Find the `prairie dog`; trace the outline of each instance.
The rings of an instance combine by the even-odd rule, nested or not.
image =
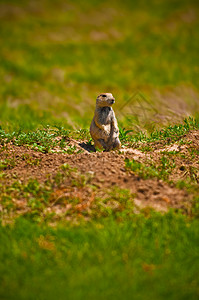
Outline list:
[[[107,151],[114,149],[119,149],[121,145],[119,138],[119,131],[117,121],[113,110],[111,106],[115,103],[115,99],[111,93],[103,93],[98,96],[96,100],[96,104],[95,113],[92,122],[91,121],[90,132],[91,136],[94,141],[94,144],[95,148],[103,149]]]

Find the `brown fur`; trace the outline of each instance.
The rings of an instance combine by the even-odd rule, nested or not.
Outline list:
[[[113,110],[111,106],[115,103],[115,99],[113,97],[111,93],[103,93],[98,96],[96,102],[96,107],[94,117],[91,123],[90,130],[91,137],[93,138],[95,148],[103,149],[107,151],[114,149],[119,149],[121,145],[119,138],[119,131],[117,121]]]

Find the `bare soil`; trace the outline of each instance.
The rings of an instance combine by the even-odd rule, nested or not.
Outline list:
[[[148,206],[160,211],[167,211],[170,207],[185,210],[189,210],[193,199],[193,195],[185,190],[176,188],[174,183],[182,179],[194,168],[196,185],[198,180],[199,154],[199,131],[193,131],[182,137],[183,143],[178,142],[174,144],[166,145],[166,142],[158,142],[151,145],[154,151],[144,152],[134,148],[124,148],[120,151],[102,152],[90,152],[91,148],[87,145],[85,141],[75,141],[71,139],[71,145],[77,145],[77,149],[83,149],[82,153],[72,155],[57,152],[45,154],[34,150],[29,147],[21,146],[20,147],[10,144],[5,148],[0,148],[0,160],[13,158],[14,165],[2,171],[7,174],[4,180],[4,184],[10,184],[16,179],[25,182],[30,178],[34,178],[43,183],[49,176],[54,176],[63,164],[67,164],[77,169],[80,174],[88,174],[91,178],[90,183],[96,187],[97,193],[105,193],[113,187],[118,187],[124,189],[129,189],[134,196],[134,201],[137,206],[142,208]],[[155,164],[159,161],[163,151],[170,152],[173,156],[176,166],[172,173],[170,178],[174,182],[173,184],[165,182],[162,180],[155,178],[144,179],[132,172],[125,169],[125,158],[132,159],[141,162],[147,162],[150,158]],[[85,187],[85,194],[87,197],[91,190]],[[66,191],[71,187],[69,182],[65,186]]]

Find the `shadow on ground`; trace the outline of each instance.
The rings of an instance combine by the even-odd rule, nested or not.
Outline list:
[[[80,145],[79,146],[85,150],[91,153],[92,152],[96,152],[95,147],[93,145],[83,142],[82,142],[78,144]]]

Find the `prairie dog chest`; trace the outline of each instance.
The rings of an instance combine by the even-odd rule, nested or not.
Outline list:
[[[111,124],[113,117],[113,111],[111,107],[103,107],[99,109],[98,114],[99,122],[104,125],[108,125]]]

